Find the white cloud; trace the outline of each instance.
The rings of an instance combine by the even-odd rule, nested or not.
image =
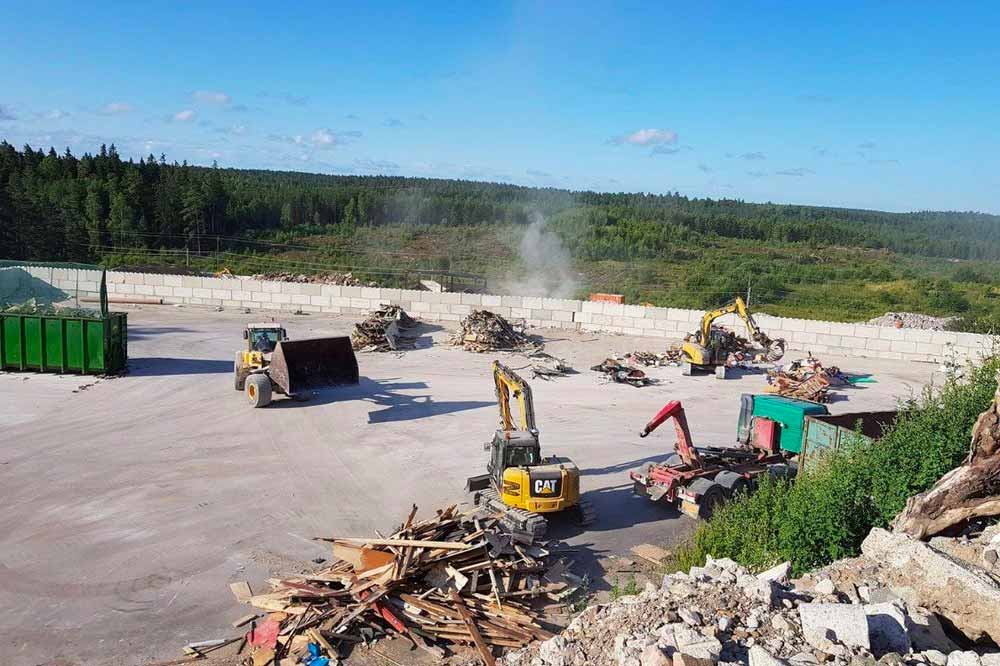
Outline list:
[[[228,105],[231,101],[231,97],[226,93],[218,91],[214,91],[199,90],[191,94],[194,101],[207,104]]]
[[[310,139],[312,143],[319,147],[332,147],[336,144],[337,140],[336,136],[333,131],[325,128],[319,128],[311,135]]]
[[[50,111],[43,114],[43,118],[50,120],[57,120],[62,119],[68,117],[71,113],[58,109],[54,109]]]
[[[676,142],[678,138],[678,134],[672,130],[651,129],[641,129],[624,137],[623,141],[629,144],[639,146],[649,146],[663,144],[671,144]]]
[[[103,107],[102,112],[106,114],[122,114],[132,111],[132,107],[130,104],[122,102],[111,102]]]
[[[193,119],[195,115],[195,111],[187,109],[177,112],[173,117],[174,120],[182,122],[186,122]]]
[[[245,125],[241,124],[232,125],[229,129],[229,133],[237,135],[241,135],[245,134],[247,129]]]

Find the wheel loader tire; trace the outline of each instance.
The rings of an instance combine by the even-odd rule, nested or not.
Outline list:
[[[245,384],[247,375],[244,371],[242,364],[242,352],[237,352],[234,364],[234,388],[238,391],[243,391],[245,388]]]
[[[716,475],[715,482],[724,488],[728,498],[741,494],[746,494],[750,488],[749,482],[741,475],[730,471],[723,471]]]
[[[270,404],[272,400],[272,389],[270,380],[266,375],[260,374],[255,374],[248,377],[246,381],[245,392],[248,401],[252,407],[257,408],[264,407]]]

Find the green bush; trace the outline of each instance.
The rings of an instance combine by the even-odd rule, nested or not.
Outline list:
[[[928,389],[920,399],[901,406],[901,413],[896,425],[875,444],[857,440],[826,456],[794,483],[763,479],[756,493],[732,500],[698,528],[692,539],[679,549],[674,563],[681,571],[704,562],[706,555],[731,558],[756,571],[786,560],[791,561],[796,575],[843,557],[856,555],[865,536],[874,527],[887,527],[909,497],[930,487],[941,475],[961,463],[967,453],[973,423],[994,397],[1000,356],[979,364],[966,380],[950,380],[937,390]]]

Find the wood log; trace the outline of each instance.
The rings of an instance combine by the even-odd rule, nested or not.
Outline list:
[[[970,452],[964,463],[944,475],[928,490],[908,499],[906,506],[893,522],[893,530],[920,539],[927,539],[976,518],[1000,515],[1000,373],[998,373],[998,388],[992,404],[978,418],[973,428]]]

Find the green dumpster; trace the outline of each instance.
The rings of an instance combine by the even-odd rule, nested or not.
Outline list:
[[[127,313],[108,312],[105,275],[102,270],[99,289],[101,309],[90,311],[45,306],[4,308],[0,302],[0,370],[90,374],[104,374],[124,372],[127,364]],[[74,270],[74,266],[58,270]],[[50,264],[55,268],[66,265]]]

